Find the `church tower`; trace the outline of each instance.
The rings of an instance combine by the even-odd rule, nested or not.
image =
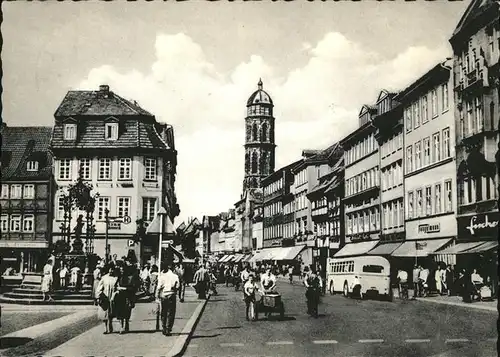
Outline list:
[[[243,185],[243,191],[253,190],[261,187],[261,179],[274,172],[275,162],[275,119],[273,116],[273,102],[268,93],[263,90],[263,82],[259,79],[258,88],[249,98],[247,102],[247,115],[245,119],[245,129],[246,134],[245,141],[245,173]]]

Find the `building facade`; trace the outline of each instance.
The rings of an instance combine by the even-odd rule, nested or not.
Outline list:
[[[404,115],[404,143],[405,149],[404,182],[406,215],[405,220],[406,239],[413,242],[399,248],[393,253],[396,257],[425,257],[452,242],[457,233],[456,217],[456,188],[455,167],[453,98],[451,88],[451,61],[438,64],[399,94],[396,99],[402,103]]]
[[[313,252],[314,262],[312,263],[316,265],[324,275],[328,256],[331,257],[345,244],[344,229],[344,215],[342,201],[344,194],[344,168],[343,149],[338,143],[332,148],[328,159],[331,169],[320,177],[317,185],[308,193],[307,197],[311,203],[311,218],[314,225],[315,241],[316,243]]]
[[[374,119],[373,123],[377,129],[375,136],[379,146],[380,174],[381,225],[381,241],[401,241],[405,239],[404,199],[403,178],[403,154],[404,142],[402,106],[393,98],[397,95],[386,90],[382,90],[379,95],[377,102],[377,115]]]
[[[364,104],[359,115],[359,128],[342,140],[341,144],[344,149],[345,173],[345,195],[344,199],[345,223],[345,237],[346,243],[352,243],[364,240],[378,240],[380,236],[381,219],[380,210],[380,182],[378,144],[375,138],[376,127],[371,123],[377,112],[377,107]]]
[[[454,112],[456,131],[456,151],[457,209],[458,237],[455,249],[457,265],[476,268],[485,279],[491,279],[495,291],[498,284],[498,225],[500,218],[498,207],[499,191],[500,140],[499,136],[500,106],[500,73],[499,69],[500,45],[500,5],[498,1],[486,0],[481,1],[473,0],[460,20],[450,40],[454,52],[453,63]]]
[[[249,98],[247,102],[247,115],[245,119],[245,173],[243,185],[243,191],[260,188],[262,179],[270,174],[274,172],[275,162],[275,119],[273,116],[273,101],[267,92],[263,90],[263,82],[259,79],[258,88]]]
[[[279,169],[262,180],[263,192],[263,248],[276,247],[282,246],[282,239],[283,241],[285,227],[289,228],[293,223],[293,213],[291,210],[291,205],[293,201],[290,196],[291,183],[293,182],[293,177],[291,171],[292,164]],[[284,221],[285,214],[288,219],[286,224]],[[284,209],[288,203],[288,210]],[[290,231],[290,237],[294,235]]]
[[[92,240],[92,251],[102,257],[106,255],[106,249],[112,255],[116,254],[120,257],[132,249],[145,261],[157,254],[158,238],[145,235],[138,237],[139,226],[151,222],[161,206],[166,208],[168,219],[172,221],[179,213],[174,187],[177,161],[172,126],[158,123],[154,116],[138,106],[136,102],[126,100],[110,90],[108,85],[101,85],[98,91],[69,91],[55,113],[55,122],[50,149],[54,157],[54,175],[56,186],[53,231],[54,240],[60,239],[74,241],[74,231],[80,216],[85,217],[86,213],[79,210],[65,208],[65,198],[68,194],[68,189],[78,178],[92,187],[92,194],[98,194],[95,201],[95,208],[90,214],[93,225],[84,225],[81,229],[85,235],[88,228],[96,230]],[[108,247],[105,246],[106,236],[108,237]]]
[[[499,18],[500,10],[498,2],[492,1],[478,1],[474,0],[469,6],[457,26],[450,40],[454,54],[453,69],[455,106],[454,111],[456,127],[456,143],[458,194],[458,210],[457,215],[459,235],[459,241],[466,242],[497,240],[499,216],[498,209],[498,189],[499,181],[498,170],[499,142],[499,92],[500,22]]]
[[[26,272],[37,272],[41,271],[49,254],[49,248],[52,242],[51,232],[52,228],[52,213],[54,185],[52,177],[52,158],[49,152],[49,147],[52,128],[48,127],[10,127],[2,123],[1,171],[2,181],[0,201],[1,213],[0,251],[1,261],[1,274],[9,267],[19,273]]]

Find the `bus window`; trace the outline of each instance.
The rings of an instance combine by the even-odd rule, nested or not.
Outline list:
[[[349,265],[349,272],[354,272],[354,262],[350,262]]]
[[[382,266],[376,265],[365,265],[362,270],[363,272],[370,273],[383,273],[384,269]]]

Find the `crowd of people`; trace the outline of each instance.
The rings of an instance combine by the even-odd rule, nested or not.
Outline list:
[[[492,293],[494,287],[490,277],[484,278],[478,273],[477,269],[468,270],[464,268],[456,272],[451,265],[439,265],[432,271],[427,267],[420,265],[415,265],[413,269],[410,283],[408,272],[402,269],[398,270],[396,279],[399,287],[400,295],[410,286],[413,288],[413,298],[428,296],[431,290],[436,292],[439,295],[445,295],[449,296],[456,295],[461,296],[464,302],[471,302],[480,298],[481,294],[480,292],[482,288],[487,288]]]

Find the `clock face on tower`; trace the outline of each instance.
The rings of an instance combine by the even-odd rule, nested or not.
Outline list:
[[[249,98],[247,102],[247,116],[245,119],[245,176],[243,186],[244,191],[262,187],[260,181],[265,177],[274,172],[274,161],[275,154],[274,131],[273,102],[269,94],[263,90],[263,84],[261,79],[258,84],[258,88]]]

